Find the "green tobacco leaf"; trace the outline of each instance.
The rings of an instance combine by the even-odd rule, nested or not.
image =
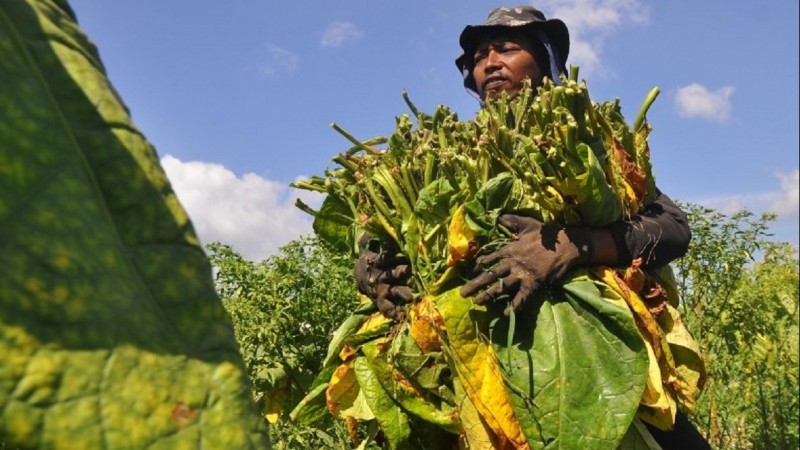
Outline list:
[[[324,369],[335,364],[340,364],[339,355],[346,342],[351,336],[357,332],[371,314],[375,312],[376,308],[372,303],[365,303],[357,307],[350,316],[341,323],[330,340],[326,357],[322,365]]]
[[[623,301],[603,298],[595,283],[585,274],[579,273],[563,286],[563,290],[554,288],[537,296],[528,307],[516,315],[513,341],[509,347],[508,330],[509,319],[500,317],[492,322],[492,340],[505,376],[514,409],[533,448],[562,448],[605,449],[618,447],[634,417],[644,387],[648,361],[642,340],[636,328],[632,315]]]
[[[603,167],[588,144],[580,143],[577,147],[577,152],[587,170],[583,173],[579,174],[574,177],[557,181],[562,192],[575,198],[583,223],[594,226],[603,226],[615,222],[622,214],[622,206],[607,181]]]
[[[458,434],[461,426],[454,408],[449,405],[442,409],[421,396],[417,390],[412,387],[410,381],[385,360],[385,355],[381,355],[374,344],[368,344],[360,347],[366,356],[365,360],[375,376],[388,395],[407,412],[423,421],[437,426],[454,434]]]
[[[365,357],[357,357],[354,362],[354,367],[359,386],[363,390],[366,401],[374,414],[392,450],[410,450],[414,447],[409,444],[410,430],[410,425],[408,417],[386,392],[380,383],[376,375],[371,369],[366,361]]]
[[[313,229],[318,236],[338,250],[345,252],[350,252],[353,248],[350,236],[350,228],[354,220],[348,205],[335,196],[327,195],[313,222]]]
[[[396,368],[426,391],[433,392],[444,389],[449,372],[449,368],[441,352],[431,351],[425,354],[407,332],[397,333],[393,340],[390,358]]]
[[[471,228],[476,232],[483,235],[489,234],[494,228],[497,217],[506,207],[512,196],[511,195],[514,184],[514,178],[510,173],[504,172],[485,182],[487,183],[477,192],[474,199],[466,203],[466,207]]]
[[[13,448],[106,449],[131,448],[212,448],[261,449],[270,447],[265,425],[256,412],[231,323],[215,291],[210,266],[186,214],[173,193],[154,150],[133,125],[127,111],[107,79],[95,48],[80,30],[66,1],[21,0],[0,3],[0,221],[3,232],[0,242],[0,441]]]
[[[294,408],[290,414],[292,420],[305,424],[311,424],[321,419],[328,413],[325,395],[325,389],[340,361],[339,355],[346,342],[364,323],[376,309],[372,303],[366,303],[361,305],[339,325],[329,343],[327,354],[322,364],[322,370],[311,384],[307,394]]]
[[[290,413],[290,420],[303,424],[309,425],[322,419],[325,415],[329,413],[326,403],[326,390],[329,385],[328,381],[336,368],[332,366],[323,370],[320,375],[319,380],[323,378],[327,381],[313,382],[312,387],[306,395],[294,408]]]
[[[422,221],[429,223],[436,223],[449,221],[452,211],[452,199],[458,193],[446,178],[439,178],[420,190],[416,204],[414,206],[414,210]]]

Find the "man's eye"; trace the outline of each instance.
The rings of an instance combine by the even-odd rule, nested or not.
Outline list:
[[[505,45],[507,46],[503,46],[501,49],[502,52],[511,52],[516,51],[520,49],[520,47],[515,45]]]
[[[483,53],[479,54],[475,54],[473,58],[474,63],[476,63],[480,61],[485,58],[485,54],[481,54]]]

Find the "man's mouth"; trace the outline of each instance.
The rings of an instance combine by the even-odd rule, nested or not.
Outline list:
[[[508,82],[507,78],[500,76],[493,76],[495,77],[490,77],[485,80],[483,84],[484,91],[490,91],[499,89]]]

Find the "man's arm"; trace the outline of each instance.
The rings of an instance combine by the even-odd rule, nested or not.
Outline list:
[[[657,196],[655,200],[630,219],[617,222],[606,228],[615,247],[613,250],[605,246],[601,249],[617,255],[599,255],[600,246],[595,247],[598,251],[597,258],[606,257],[612,257],[611,261],[593,261],[598,264],[627,266],[635,259],[641,257],[643,266],[657,267],[665,265],[686,254],[691,238],[691,232],[686,214],[666,195],[657,190]]]
[[[641,257],[644,265],[653,267],[667,264],[686,253],[691,236],[685,214],[666,196],[659,192],[657,198],[637,215],[605,227],[570,226],[562,228],[551,225],[545,225],[533,218],[508,214],[500,217],[500,223],[514,234],[514,238],[496,251],[478,258],[471,279],[461,289],[462,297],[475,296],[475,302],[480,304],[506,297],[511,298],[512,306],[517,310],[544,283],[557,281],[573,268],[602,265],[615,266],[628,266],[633,259]]]
[[[686,215],[670,198],[659,191],[656,199],[628,220],[622,220],[604,228],[596,228],[577,226],[562,228],[547,226],[532,218],[510,215],[503,216],[504,225],[517,237],[495,252],[478,259],[473,279],[462,287],[461,294],[466,297],[475,295],[476,303],[484,303],[508,294],[513,300],[512,304],[517,309],[537,289],[544,283],[557,280],[574,267],[603,265],[614,266],[628,266],[634,259],[642,257],[644,267],[665,265],[686,253],[691,236]],[[412,297],[411,290],[405,284],[411,272],[407,260],[395,258],[393,254],[380,254],[368,250],[364,244],[361,258],[357,261],[355,275],[361,292],[373,299],[386,316],[396,316],[395,305],[409,302]]]

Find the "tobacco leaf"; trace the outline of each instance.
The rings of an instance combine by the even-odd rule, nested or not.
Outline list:
[[[496,438],[497,448],[524,449],[530,448],[520,425],[521,420],[516,414],[506,389],[494,349],[482,334],[486,331],[486,311],[484,307],[473,304],[472,300],[461,297],[457,288],[446,292],[435,299],[437,309],[443,318],[447,332],[443,347],[454,370],[454,378],[457,377],[464,390],[491,434]]]
[[[106,76],[96,48],[81,31],[66,0],[21,0],[0,3],[0,221],[3,231],[0,243],[0,435],[9,448],[235,448],[239,449],[270,448],[265,423],[256,411],[231,323],[215,291],[211,267],[188,218],[172,190],[153,148],[133,124],[126,108]]]
[[[510,321],[502,317],[502,311],[498,308],[490,328],[492,343],[502,368],[512,405],[532,448],[566,448],[599,449],[615,448],[621,441],[636,413],[648,371],[648,357],[630,311],[622,299],[602,295],[601,284],[581,269],[572,274],[562,286],[552,286],[542,290],[515,316],[512,340],[508,338]]]

